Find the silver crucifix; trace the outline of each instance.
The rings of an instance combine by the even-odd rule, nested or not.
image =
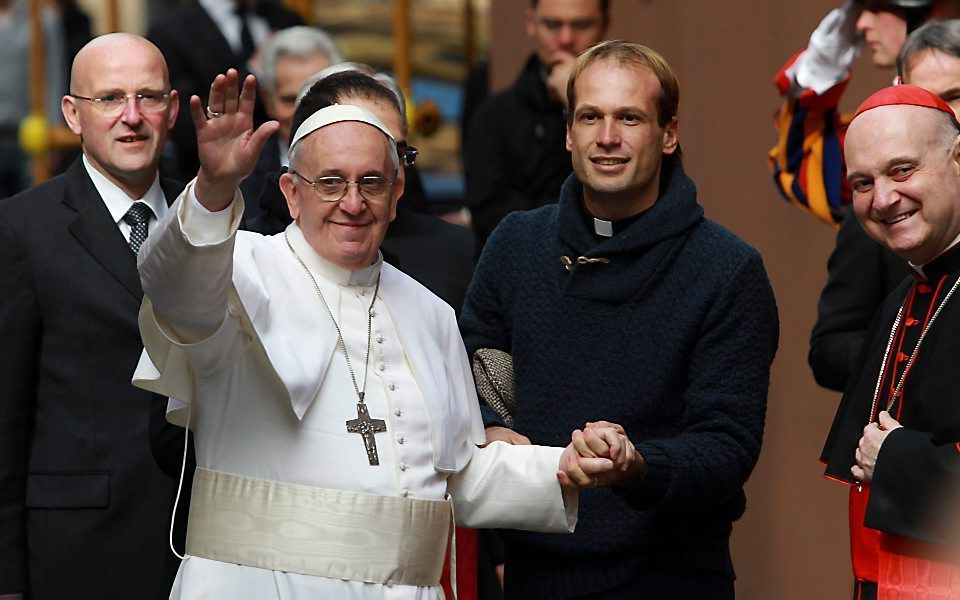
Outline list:
[[[386,432],[387,430],[385,421],[381,419],[371,419],[365,403],[361,401],[357,405],[358,418],[346,421],[347,432],[352,433],[357,433],[362,436],[370,465],[375,466],[379,465],[379,461],[376,443],[374,434],[379,433]]]

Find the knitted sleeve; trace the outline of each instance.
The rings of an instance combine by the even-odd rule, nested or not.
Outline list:
[[[680,433],[671,437],[647,440],[635,446],[647,462],[644,474],[623,492],[638,507],[700,508],[714,506],[738,495],[757,461],[761,445],[771,364],[778,345],[779,325],[775,299],[760,257],[754,250],[749,255],[717,278],[719,288],[690,357],[688,381],[683,394],[685,407]]]
[[[510,254],[515,237],[508,231],[513,229],[514,218],[508,217],[494,232],[483,249],[468,290],[459,321],[460,328],[469,359],[472,363],[474,352],[481,348],[492,348],[510,353],[512,345],[508,323],[510,316],[504,301],[504,287],[508,285],[515,262],[503,259]],[[485,426],[497,425],[504,426],[502,419],[481,401],[481,410]]]

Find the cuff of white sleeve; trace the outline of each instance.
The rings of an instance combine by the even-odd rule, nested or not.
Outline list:
[[[232,201],[225,209],[215,212],[210,211],[201,204],[197,198],[195,192],[196,178],[187,185],[188,201],[181,203],[178,215],[181,230],[191,244],[195,246],[215,245],[225,242],[237,230],[244,211],[244,203],[241,192],[237,190]]]

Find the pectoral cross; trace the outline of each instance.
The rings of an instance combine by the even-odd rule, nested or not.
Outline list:
[[[357,433],[362,436],[370,465],[375,466],[379,465],[379,461],[374,433],[387,432],[385,420],[379,419],[371,419],[367,408],[361,397],[361,399],[357,406],[358,418],[346,421],[347,432],[352,433]]]

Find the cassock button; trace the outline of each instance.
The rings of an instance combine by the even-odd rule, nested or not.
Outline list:
[[[395,409],[394,413],[397,417],[401,417],[403,413],[403,412],[400,408],[396,408],[398,409]]]
[[[402,437],[404,436],[399,436],[397,439],[397,443],[401,445],[402,445],[406,442],[406,438]]]
[[[920,284],[917,289],[918,293],[925,294],[930,292],[932,288],[929,286],[925,284]]]
[[[910,327],[915,325],[919,323],[919,320],[912,317],[908,317],[905,322],[906,326]]]
[[[385,371],[386,369],[386,364],[384,363],[379,363],[378,368],[381,371]]]
[[[377,343],[383,343],[385,339],[383,335],[382,334],[378,334],[376,338]]]
[[[370,312],[370,316],[373,318],[374,318],[378,315],[377,314],[375,310],[371,310]]]
[[[399,465],[400,470],[403,471],[407,470],[408,466],[406,463],[402,462],[400,462]]]
[[[398,386],[395,383],[391,382],[388,386],[391,391],[395,391],[396,390]]]
[[[897,359],[898,362],[902,362],[908,359],[910,357],[909,356],[902,352],[898,352]]]
[[[403,488],[400,492],[400,494],[402,497],[406,497],[409,495],[409,491],[407,488]]]

